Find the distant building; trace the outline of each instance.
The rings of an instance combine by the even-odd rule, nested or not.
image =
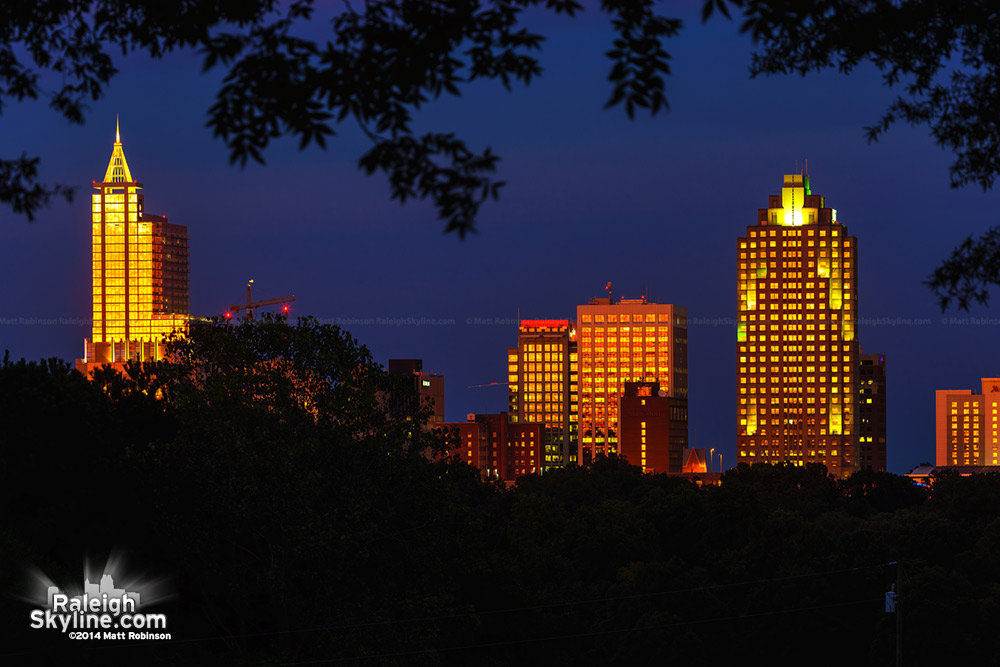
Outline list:
[[[648,302],[646,298],[614,300],[610,297],[592,299],[588,304],[577,306],[579,365],[579,396],[578,463],[588,466],[598,454],[619,453],[619,400],[626,382],[657,382],[668,397],[687,398],[687,310],[683,307],[669,304]]]
[[[1000,415],[1000,378],[981,378],[982,393],[974,393],[970,390],[937,390],[936,395],[936,466],[1000,466],[1000,427],[997,422]]]
[[[915,484],[928,487],[932,486],[936,477],[946,471],[957,474],[963,477],[968,477],[972,475],[994,473],[1000,473],[1000,466],[990,465],[954,465],[942,466],[922,465],[916,467],[910,472],[906,474]]]
[[[860,363],[858,416],[859,422],[859,468],[883,471],[887,470],[887,448],[886,443],[887,431],[886,408],[886,357],[881,354],[862,354]]]
[[[681,473],[685,462],[683,456],[688,444],[687,398],[669,396],[658,382],[626,382],[619,400],[619,454],[633,464],[641,467],[644,472],[660,473],[664,472]]]
[[[684,461],[681,472],[687,474],[704,473],[708,473],[708,463],[706,459],[704,448],[692,448],[683,450],[682,460]]]
[[[388,370],[390,374],[411,378],[415,390],[418,396],[421,406],[427,405],[431,407],[433,411],[426,424],[425,428],[433,428],[445,421],[445,378],[441,375],[424,371],[422,359],[388,359]],[[400,403],[401,397],[390,398],[390,405],[392,410],[403,410],[409,407]]]
[[[780,195],[769,195],[767,208],[758,209],[756,224],[747,227],[746,236],[738,238],[737,259],[738,312],[737,335],[737,440],[739,463],[788,462],[800,466],[810,462],[821,462],[837,477],[845,477],[858,468],[858,379],[860,363],[857,335],[857,241],[837,219],[837,210],[827,207],[825,197],[811,193],[808,175],[785,175]]]
[[[578,366],[576,328],[575,322],[568,320],[520,320],[517,347],[508,349],[508,406],[511,423],[537,423],[543,425],[543,468],[565,467],[577,463],[577,412]]]
[[[475,414],[469,414],[469,420],[465,422],[447,422],[437,425],[442,429],[455,429],[457,445],[452,451],[462,461],[479,470],[484,479],[489,476],[490,464],[490,443],[487,424],[475,420]]]
[[[143,195],[139,193],[142,184],[133,179],[123,151],[120,135],[116,128],[116,140],[103,182],[92,182],[96,191],[91,200],[92,230],[92,335],[84,341],[84,357],[76,361],[76,368],[86,374],[106,363],[122,365],[129,360],[157,360],[163,357],[163,341],[172,333],[186,331],[189,303],[188,265],[189,241],[186,226],[168,223],[166,217],[145,213]]]
[[[543,426],[539,423],[511,423],[506,412],[495,414],[468,414],[466,422],[438,424],[440,428],[457,430],[457,445],[454,452],[461,460],[478,469],[484,479],[495,479],[509,483],[515,482],[519,476],[542,473]]]

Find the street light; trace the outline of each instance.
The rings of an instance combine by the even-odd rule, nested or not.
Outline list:
[[[711,472],[711,464],[715,449],[711,447],[710,452],[710,459],[709,463],[708,470],[707,472]]]

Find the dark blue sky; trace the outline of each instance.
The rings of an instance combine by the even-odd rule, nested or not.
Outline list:
[[[808,159],[813,192],[824,196],[859,243],[860,340],[865,350],[888,355],[889,469],[900,473],[934,456],[934,389],[978,387],[979,377],[998,374],[1000,307],[942,314],[922,281],[958,241],[993,224],[998,194],[948,188],[949,154],[935,147],[924,128],[895,127],[879,144],[866,145],[863,127],[876,121],[893,96],[870,66],[846,77],[835,73],[753,80],[747,74],[751,44],[726,20],[698,23],[696,1],[683,10],[686,28],[669,46],[674,71],[667,81],[670,112],[629,122],[621,110],[605,111],[610,30],[596,11],[577,21],[544,17],[533,23],[550,37],[540,56],[545,74],[529,87],[506,92],[497,84],[477,84],[458,99],[443,99],[418,112],[417,129],[455,131],[477,149],[487,145],[502,156],[499,177],[508,181],[500,200],[483,208],[478,233],[464,241],[447,234],[427,203],[390,203],[384,178],[362,176],[355,164],[368,141],[349,123],[325,150],[298,151],[294,141],[280,141],[267,152],[267,166],[229,167],[226,149],[204,126],[221,73],[201,74],[198,56],[181,52],[158,62],[134,56],[116,61],[122,70],[82,127],[69,125],[40,102],[8,106],[0,123],[2,154],[40,154],[44,179],[81,186],[74,204],[56,203],[31,223],[0,210],[0,345],[16,358],[79,357],[89,329],[89,303],[89,181],[102,178],[112,149],[116,112],[132,175],[145,184],[146,210],[189,227],[192,313],[210,316],[242,298],[247,278],[272,295],[296,294],[293,313],[334,320],[452,320],[454,324],[350,324],[345,327],[384,364],[389,357],[421,357],[426,368],[445,374],[447,418],[461,421],[466,413],[504,410],[505,387],[468,388],[505,378],[505,349],[516,342],[516,318],[565,318],[612,280],[616,296],[638,297],[644,286],[651,298],[687,306],[690,317],[690,429],[695,445],[721,449],[728,465],[735,460],[736,241],[787,174]],[[21,318],[65,319],[65,325],[20,324]],[[952,322],[972,317],[991,318],[997,323]],[[476,318],[507,320],[498,324],[475,324]]]

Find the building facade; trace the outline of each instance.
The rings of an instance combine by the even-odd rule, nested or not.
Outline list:
[[[861,353],[859,379],[859,402],[858,407],[859,429],[859,468],[883,471],[887,469],[887,451],[886,446],[887,432],[886,409],[886,357],[881,354],[867,354]]]
[[[651,303],[644,299],[622,299],[616,302],[610,297],[594,299],[577,308],[579,367],[579,392],[578,463],[588,466],[598,454],[619,453],[619,400],[626,382],[657,382],[668,397],[687,398],[687,311],[684,307],[660,303]]]
[[[422,359],[389,359],[387,369],[390,374],[411,379],[421,407],[426,406],[431,408],[431,412],[424,427],[428,430],[445,422],[445,379],[443,375],[424,371]],[[390,411],[401,413],[407,410],[411,410],[414,406],[405,404],[402,396],[395,396],[390,399]]]
[[[545,469],[571,465],[577,463],[577,377],[578,367],[576,325],[572,320],[521,320],[519,324],[517,348],[508,348],[508,407],[511,423],[537,423],[543,426],[543,451],[542,464]]]
[[[1000,378],[981,378],[981,393],[974,393],[970,390],[937,390],[936,395],[936,466],[1000,466],[1000,429],[998,419],[1000,415]]]
[[[822,462],[834,476],[848,476],[858,467],[858,427],[857,414],[860,353],[857,337],[857,241],[838,220],[836,210],[826,206],[825,198],[811,193],[808,175],[785,175],[781,194],[769,196],[768,207],[759,209],[756,224],[747,227],[746,236],[738,238],[737,261],[738,308],[737,339],[737,370],[738,462],[804,463]]]
[[[658,382],[626,382],[619,400],[619,423],[620,427],[619,454],[633,464],[641,467],[644,472],[659,473],[682,473],[685,465],[684,457],[688,444],[687,399],[682,397],[669,397]]]
[[[452,451],[461,460],[478,469],[483,479],[493,479],[512,484],[521,476],[541,473],[543,469],[542,459],[543,445],[543,425],[539,423],[512,423],[506,411],[496,414],[468,414],[466,422],[438,424],[440,428],[454,430],[456,445]]]
[[[86,374],[105,363],[120,364],[130,360],[156,360],[162,358],[164,339],[174,333],[186,331],[189,302],[188,272],[189,240],[186,226],[168,223],[167,217],[147,214],[144,210],[142,184],[133,179],[124,154],[119,132],[116,127],[116,139],[103,182],[94,181],[91,205],[92,227],[92,334],[85,341],[83,359],[77,360],[77,368]]]

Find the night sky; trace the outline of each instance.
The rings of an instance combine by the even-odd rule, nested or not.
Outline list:
[[[296,295],[291,313],[344,324],[383,363],[394,357],[422,357],[425,369],[445,374],[447,419],[506,409],[506,387],[469,388],[506,379],[506,347],[516,344],[518,318],[569,318],[611,280],[616,297],[637,298],[644,289],[651,299],[687,306],[689,314],[690,439],[695,446],[721,449],[727,466],[736,462],[736,240],[781,186],[782,177],[808,161],[813,193],[823,195],[859,244],[859,338],[864,350],[888,357],[888,466],[897,473],[934,458],[934,389],[979,387],[979,377],[999,374],[1000,306],[943,313],[922,282],[959,241],[994,224],[998,196],[973,187],[952,191],[947,182],[951,155],[934,145],[925,128],[894,127],[878,144],[866,145],[863,127],[875,122],[894,95],[870,66],[845,76],[834,73],[752,80],[747,73],[752,45],[733,24],[717,18],[704,27],[696,18],[701,1],[682,3],[686,29],[668,44],[674,73],[666,80],[670,112],[629,122],[621,109],[605,110],[611,29],[597,11],[574,20],[533,15],[529,25],[549,36],[541,55],[543,78],[507,93],[498,83],[484,82],[424,107],[415,119],[417,131],[455,131],[476,150],[488,145],[502,157],[498,177],[508,182],[499,201],[482,208],[478,233],[463,241],[446,234],[428,202],[392,203],[383,176],[365,177],[355,166],[368,141],[348,122],[325,150],[298,151],[296,140],[281,140],[266,152],[267,166],[230,167],[226,148],[204,127],[222,71],[202,75],[200,57],[185,51],[155,62],[137,55],[115,60],[121,71],[82,127],[70,125],[40,102],[8,105],[0,125],[2,156],[40,155],[43,180],[80,186],[74,204],[54,203],[33,223],[0,209],[0,346],[14,358],[79,357],[90,330],[90,181],[103,177],[114,141],[115,115],[120,113],[122,142],[133,176],[144,184],[146,210],[188,227],[191,240],[191,303],[193,315],[217,315],[243,298],[247,278],[271,296]],[[22,318],[63,320],[62,324],[21,324]],[[388,324],[351,323],[380,317]]]

